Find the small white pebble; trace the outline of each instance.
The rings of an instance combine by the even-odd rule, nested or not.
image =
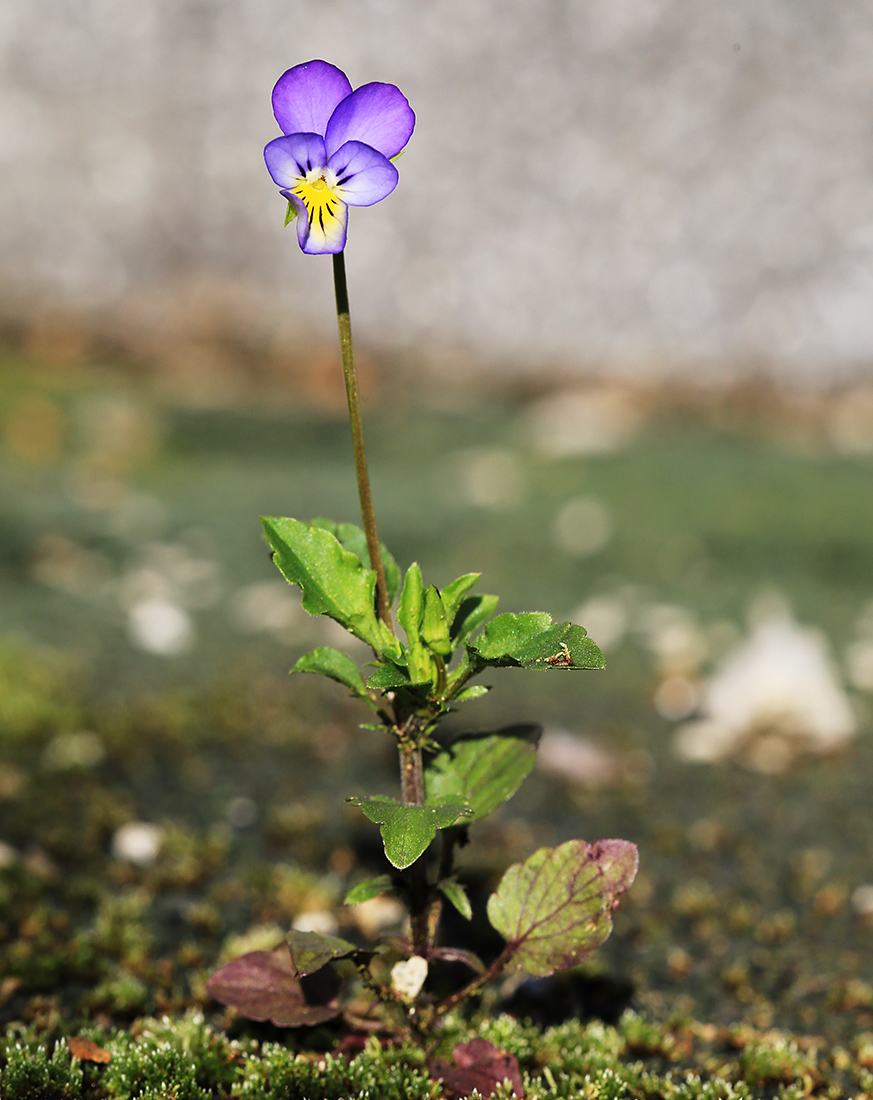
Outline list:
[[[402,1001],[411,1002],[417,997],[426,979],[428,971],[428,965],[427,960],[420,956],[414,955],[407,960],[396,963],[391,970],[391,985],[393,990]]]
[[[112,837],[111,850],[114,858],[127,861],[142,867],[150,866],[156,860],[163,838],[163,831],[158,825],[142,822],[131,822],[120,827]]]
[[[130,638],[137,647],[151,653],[166,657],[178,656],[191,648],[194,642],[194,629],[191,617],[185,610],[167,599],[153,598],[138,602],[130,611],[128,626]]]
[[[338,930],[337,922],[333,914],[327,911],[314,911],[301,914],[293,921],[292,928],[297,931],[317,933],[321,935],[332,936],[336,934]]]
[[[851,903],[856,912],[863,916],[869,916],[873,915],[873,884],[864,884],[857,887],[853,893],[851,899]]]

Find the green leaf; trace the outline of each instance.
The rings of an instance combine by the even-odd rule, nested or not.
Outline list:
[[[452,622],[451,631],[451,637],[456,645],[463,643],[473,632],[493,615],[499,602],[499,598],[494,595],[483,594],[466,598],[462,600]]]
[[[344,905],[356,905],[392,890],[393,885],[391,875],[385,874],[360,882],[349,891],[344,900]]]
[[[424,612],[424,591],[420,568],[417,563],[411,563],[406,573],[398,607],[397,618],[407,637],[407,659],[411,681],[433,683],[436,679],[436,668],[431,655],[423,643],[421,635],[421,625]]]
[[[473,657],[486,666],[517,666],[537,670],[564,669],[601,669],[605,667],[603,655],[581,626],[569,623],[553,623],[551,616],[544,612],[515,614],[509,613],[498,616],[488,624],[480,637],[467,647]]]
[[[301,977],[314,973],[331,960],[357,953],[359,949],[354,944],[337,937],[322,935],[317,933],[292,930],[287,934],[286,939],[291,955],[292,963],[296,976]]]
[[[449,802],[439,805],[418,806],[404,805],[386,797],[374,797],[367,799],[353,798],[348,800],[359,806],[366,817],[380,826],[386,856],[393,865],[399,869],[407,868],[420,857],[434,839],[437,830],[453,825],[461,816],[465,816],[470,812],[461,802]]]
[[[385,691],[396,690],[403,688],[412,690],[421,689],[429,689],[433,686],[430,680],[424,681],[412,682],[409,675],[405,669],[389,662],[378,666],[367,681],[367,687],[373,690]]]
[[[424,604],[420,630],[421,638],[431,651],[439,656],[446,657],[451,655],[453,648],[449,633],[449,624],[440,594],[436,587],[431,584],[424,593]]]
[[[482,574],[476,573],[469,573],[458,578],[441,590],[440,594],[448,623],[452,623],[462,600],[479,579]]]
[[[287,580],[301,588],[303,608],[311,615],[328,615],[354,635],[369,644],[377,653],[400,657],[400,643],[377,617],[374,609],[375,573],[365,567],[354,553],[344,550],[335,535],[323,528],[288,518],[261,517],[267,539],[274,551],[274,561]]]
[[[297,212],[292,203],[289,200],[288,203],[283,227],[286,227],[298,217]]]
[[[491,687],[487,685],[472,685],[460,691],[454,698],[458,702],[467,701],[482,697],[490,691]]]
[[[469,920],[472,918],[472,909],[464,887],[454,879],[448,879],[439,882],[439,889],[464,919]]]
[[[355,554],[366,568],[371,567],[365,531],[353,523],[339,523],[323,517],[317,517],[311,521],[311,525],[332,532],[345,550]],[[388,594],[389,603],[393,603],[400,585],[400,570],[395,560],[384,544],[380,542],[380,546]]]
[[[489,898],[487,910],[490,923],[505,939],[513,955],[512,964],[534,976],[544,976],[575,966],[608,938],[612,928],[611,914],[618,904],[617,900],[631,885],[638,869],[638,852],[635,844],[622,840],[605,840],[589,843],[572,839],[556,848],[541,848],[524,862],[512,865],[504,875],[495,893]]]
[[[432,760],[425,770],[425,784],[428,803],[451,799],[468,804],[472,812],[468,821],[473,822],[486,816],[514,794],[534,766],[541,729],[534,725],[516,725],[491,733],[467,735],[458,738]]]
[[[326,676],[348,687],[353,693],[376,710],[376,705],[368,693],[361,673],[357,665],[348,655],[330,647],[319,647],[301,657],[291,669],[291,673],[313,673]]]

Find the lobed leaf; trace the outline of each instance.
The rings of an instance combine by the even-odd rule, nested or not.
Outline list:
[[[569,623],[553,623],[550,614],[543,612],[513,614],[508,613],[498,616],[488,623],[480,637],[467,648],[481,666],[517,666],[537,670],[562,669],[601,669],[605,667],[604,656],[582,626]]]
[[[428,803],[451,799],[467,804],[471,811],[468,822],[480,820],[514,795],[535,764],[536,751],[542,731],[540,727],[529,723],[505,728],[494,733],[472,734],[459,737],[437,755],[425,768],[425,786]]]
[[[435,837],[437,830],[451,826],[461,817],[470,814],[468,808],[461,802],[448,802],[424,806],[404,805],[385,797],[374,797],[369,799],[353,798],[348,800],[361,808],[364,814],[371,822],[379,824],[386,856],[395,867],[403,869],[411,865],[423,854]]]
[[[326,676],[344,685],[374,709],[378,709],[368,692],[362,675],[357,665],[348,655],[330,647],[319,647],[300,658],[291,669],[291,673],[313,673]]]
[[[295,975],[301,977],[314,973],[333,959],[350,956],[359,950],[355,945],[338,937],[323,935],[318,933],[293,930],[287,934],[286,939]]]
[[[451,624],[454,620],[461,602],[470,590],[477,582],[482,574],[476,573],[471,573],[459,577],[441,590],[440,595],[447,620]]]
[[[504,875],[495,893],[489,898],[487,910],[490,923],[505,939],[513,955],[512,964],[535,976],[543,976],[578,965],[586,956],[607,939],[612,928],[611,915],[618,903],[618,897],[629,888],[638,870],[638,852],[635,844],[615,839],[589,843],[573,839],[555,848],[541,848],[524,862],[512,865]]]
[[[273,952],[259,951],[246,954],[219,968],[208,979],[207,990],[214,999],[237,1010],[245,1018],[257,1021],[269,1020],[278,1026],[312,1026],[336,1017],[340,1011],[335,995],[338,982],[329,987],[318,996],[308,998],[294,970],[289,951],[284,947]]]
[[[311,525],[331,532],[346,550],[356,555],[365,567],[371,567],[365,531],[353,523],[338,523],[323,517],[317,517],[311,521]],[[389,603],[393,604],[400,586],[400,569],[394,558],[381,541],[380,545]]]

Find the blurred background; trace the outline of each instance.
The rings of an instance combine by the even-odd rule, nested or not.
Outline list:
[[[358,519],[327,260],[301,255],[261,157],[277,130],[268,104],[273,83],[288,66],[320,56],[346,70],[354,86],[376,79],[399,84],[419,119],[390,200],[351,215],[348,267],[379,531],[401,564],[416,560],[438,586],[475,568],[506,611],[540,609],[583,623],[607,655],[605,674],[494,674],[495,692],[465,713],[475,729],[526,719],[545,725],[538,771],[467,860],[483,883],[534,845],[578,836],[623,835],[640,843],[644,865],[604,971],[629,977],[638,1006],[810,1029],[873,1028],[870,703],[873,692],[873,165],[873,5],[691,0],[484,0],[187,3],[36,0],[0,8],[0,796],[0,866],[25,886],[4,897],[8,929],[41,897],[48,916],[11,962],[20,985],[0,988],[1,1011],[40,1019],[41,943],[61,953],[52,981],[87,980],[101,992],[62,1003],[119,1014],[205,1000],[183,975],[209,966],[230,933],[327,920],[345,885],[381,858],[357,811],[337,809],[365,775],[388,793],[395,780],[391,746],[375,746],[340,688],[285,674],[307,647],[345,644],[327,621],[310,619],[269,562],[257,515]],[[112,941],[106,906],[127,906],[174,961],[167,973]],[[53,911],[74,912],[70,936],[98,926],[89,963],[59,947]],[[122,891],[114,902],[80,887],[86,871]],[[329,865],[328,881],[287,869]]]

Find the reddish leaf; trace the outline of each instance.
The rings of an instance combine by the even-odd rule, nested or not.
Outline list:
[[[80,1060],[104,1064],[109,1062],[112,1056],[109,1052],[94,1042],[86,1038],[76,1036],[67,1039],[67,1046],[70,1051],[71,1056]]]
[[[208,980],[207,990],[214,999],[237,1010],[244,1017],[257,1021],[268,1020],[278,1026],[309,1026],[321,1023],[338,1015],[339,1011],[336,998],[336,983],[328,991],[313,995],[307,982],[306,991],[296,976],[289,951],[283,947],[273,952],[257,951],[243,955],[215,971]]]
[[[442,1060],[433,1059],[428,1062],[429,1072],[434,1079],[440,1079],[452,1096],[461,1097],[467,1096],[475,1089],[485,1098],[491,1097],[504,1080],[508,1080],[518,1100],[524,1100],[525,1094],[519,1065],[515,1056],[498,1048],[487,1040],[476,1039],[455,1046],[452,1055],[454,1066]]]

